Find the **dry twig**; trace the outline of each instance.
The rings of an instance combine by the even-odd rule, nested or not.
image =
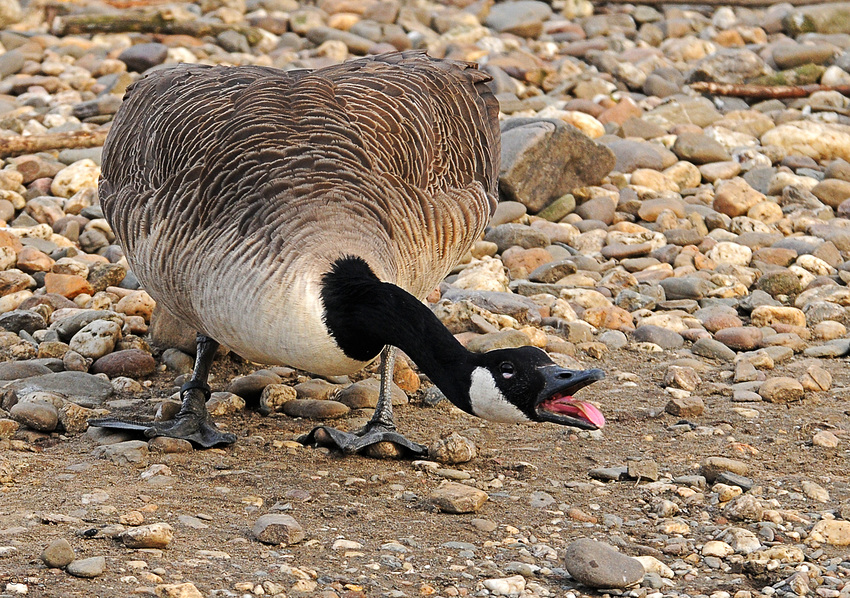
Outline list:
[[[91,131],[81,131],[57,133],[50,133],[39,135],[18,135],[7,137],[0,137],[0,157],[5,157],[51,150],[86,148],[102,146],[107,134],[107,129],[101,128]]]
[[[782,99],[807,97],[818,91],[836,91],[846,96],[850,96],[850,85],[843,85],[831,86],[816,84],[796,86],[772,86],[748,84],[726,84],[711,82],[696,82],[689,85],[694,91],[716,95],[738,97],[744,97],[754,99]]]

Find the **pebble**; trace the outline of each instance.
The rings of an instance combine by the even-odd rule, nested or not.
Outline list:
[[[516,575],[511,577],[503,578],[487,579],[483,581],[484,586],[494,595],[503,596],[517,595],[525,591],[526,587],[526,579],[521,575]]]
[[[128,440],[108,445],[98,446],[92,451],[92,455],[96,458],[105,459],[109,460],[116,464],[123,465],[142,462],[148,454],[148,443],[140,440]]]
[[[807,541],[825,543],[837,546],[845,546],[850,545],[850,522],[843,520],[824,519],[816,523],[810,532]]]
[[[429,502],[441,511],[458,514],[478,512],[488,499],[487,493],[467,485],[454,482],[444,481],[429,495]]]
[[[759,388],[759,393],[765,401],[773,403],[787,403],[801,400],[804,396],[805,392],[802,384],[793,378],[787,377],[768,378]]]
[[[97,556],[84,559],[75,560],[69,563],[66,567],[66,571],[71,575],[75,577],[86,578],[93,578],[102,575],[106,569],[106,559],[102,556]]]
[[[40,558],[47,567],[56,568],[63,568],[70,564],[75,558],[75,553],[70,543],[65,538],[60,538],[51,542],[43,551]]]
[[[839,440],[837,436],[831,432],[827,431],[820,431],[814,434],[812,441],[814,445],[826,448],[837,448],[839,445]]]
[[[729,520],[742,521],[760,521],[764,510],[763,505],[754,497],[748,494],[744,494],[728,502],[724,509],[724,513]]]
[[[263,543],[286,546],[299,543],[305,538],[305,532],[299,523],[292,517],[288,515],[271,513],[263,515],[257,519],[252,527],[252,533],[256,539]]]
[[[104,373],[110,378],[124,376],[134,378],[143,377],[152,373],[156,366],[156,362],[152,355],[139,349],[126,349],[103,355],[94,362],[91,367],[91,373]]]
[[[12,418],[23,425],[35,430],[49,432],[55,430],[59,422],[59,412],[55,406],[51,404],[43,402],[19,402],[11,408],[9,412]]]
[[[704,401],[699,397],[691,396],[693,397],[677,398],[671,399],[667,404],[665,408],[666,412],[677,417],[690,418],[697,417],[703,414],[705,407]]]
[[[701,463],[700,472],[709,483],[713,483],[720,474],[724,472],[730,472],[738,475],[745,476],[748,472],[748,467],[746,463],[739,461],[723,457],[708,457]]]
[[[129,548],[165,548],[170,544],[174,536],[173,529],[168,523],[154,523],[130,528],[120,534],[119,539]]]
[[[327,419],[336,419],[347,415],[350,410],[348,406],[340,402],[332,400],[300,399],[296,399],[284,403],[282,410],[285,414],[291,417],[301,417],[301,418],[322,420]]]
[[[59,372],[30,377],[10,383],[7,388],[21,395],[37,392],[44,392],[57,394],[65,396],[81,406],[90,408],[100,406],[112,393],[112,387],[110,383],[96,376],[81,372]]]
[[[176,584],[158,584],[155,588],[156,595],[161,598],[204,598],[204,596],[193,583],[188,582]]]
[[[339,402],[347,406],[351,409],[358,409],[375,408],[379,399],[381,381],[377,378],[369,378],[355,383],[341,390],[334,395],[334,400]],[[408,400],[405,392],[395,384],[391,384],[391,397],[392,405],[395,406],[406,404]]]
[[[564,559],[565,567],[576,581],[590,587],[597,588],[625,588],[638,583],[643,579],[645,571],[642,563],[634,558],[624,555],[609,545],[589,538],[580,538],[567,546]]]
[[[428,458],[441,463],[450,464],[454,464],[465,463],[471,461],[477,457],[478,453],[477,446],[470,440],[454,432],[449,435],[434,442],[428,448]]]

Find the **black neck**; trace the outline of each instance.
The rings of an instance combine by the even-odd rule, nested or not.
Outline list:
[[[404,351],[453,403],[462,409],[469,411],[469,386],[472,369],[471,355],[453,336],[430,310],[413,296],[396,285],[381,282],[363,259],[355,257],[348,257],[336,261],[329,272],[323,276],[321,296],[325,310],[325,324],[338,345],[347,356],[358,361],[368,361],[378,355],[385,345],[392,345]]]

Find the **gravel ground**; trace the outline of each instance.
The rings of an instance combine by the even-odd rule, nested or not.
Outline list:
[[[752,9],[592,5],[588,2],[400,2],[396,0],[322,0],[309,5],[289,0],[203,0],[198,3],[32,3],[0,2],[0,335],[0,595],[315,596],[541,596],[616,595],[664,597],[850,596],[850,502],[846,472],[850,281],[850,100],[834,88],[850,83],[850,4]],[[604,368],[608,376],[580,393],[600,406],[609,423],[602,431],[489,424],[454,410],[404,358],[395,368],[398,424],[413,440],[461,447],[440,461],[382,461],[302,447],[294,440],[325,417],[348,429],[363,423],[376,397],[374,367],[349,378],[322,380],[282,367],[266,369],[225,353],[215,365],[210,411],[239,441],[230,448],[195,451],[183,441],[139,439],[87,428],[87,418],[105,414],[167,417],[192,363],[191,332],[161,313],[130,270],[96,201],[101,144],[126,87],[148,69],[175,62],[316,68],[362,54],[412,49],[481,64],[500,100],[503,148],[499,206],[485,235],[429,300],[433,310],[471,351],[526,345],[544,347],[563,366]],[[822,84],[785,99],[765,86]],[[249,408],[264,399],[276,412],[263,418]],[[728,86],[705,96],[696,90],[705,81]]]

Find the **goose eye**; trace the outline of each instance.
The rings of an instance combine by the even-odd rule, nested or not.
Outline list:
[[[499,370],[503,378],[509,379],[514,376],[515,370],[514,365],[509,362],[502,362],[499,366]]]

